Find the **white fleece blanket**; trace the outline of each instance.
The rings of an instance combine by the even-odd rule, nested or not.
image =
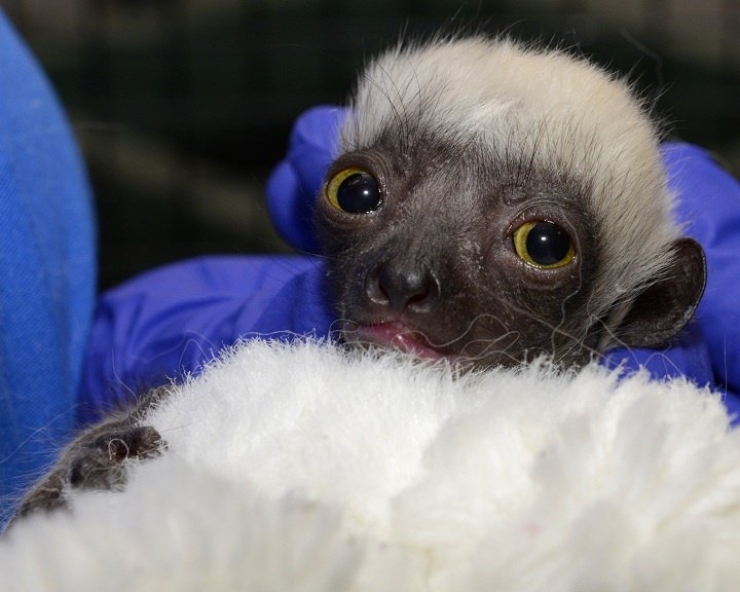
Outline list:
[[[73,498],[74,513],[35,517],[15,526],[0,544],[0,591],[281,591],[410,590],[455,591],[740,591],[740,432],[730,430],[720,397],[682,381],[656,383],[639,374],[624,380],[596,366],[562,376],[543,365],[455,378],[449,369],[419,367],[400,355],[364,356],[312,341],[291,346],[252,341],[240,347],[169,399],[149,420],[170,444],[164,456],[132,467],[130,484],[124,493],[86,493]]]

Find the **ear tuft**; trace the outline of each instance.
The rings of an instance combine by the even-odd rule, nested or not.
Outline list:
[[[684,328],[694,314],[703,293],[706,281],[706,262],[703,248],[692,238],[682,238],[673,243],[673,260],[662,279],[646,288],[636,299],[620,325],[616,330],[616,334],[621,344],[628,347],[653,347],[666,342]]]

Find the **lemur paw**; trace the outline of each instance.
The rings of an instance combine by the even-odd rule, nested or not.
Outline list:
[[[23,516],[42,510],[47,511],[68,507],[65,492],[72,490],[122,491],[128,479],[126,463],[129,459],[143,460],[159,456],[168,446],[157,430],[149,426],[124,427],[112,425],[103,430],[96,430],[84,435],[73,444],[57,465],[40,483],[35,486],[22,503],[16,517]]]
[[[125,485],[127,478],[125,461],[129,459],[144,459],[159,456],[166,444],[158,432],[150,426],[138,426],[122,430],[107,432],[100,435],[89,444],[81,448],[71,464],[68,480],[71,488],[87,490],[104,490],[121,491]]]

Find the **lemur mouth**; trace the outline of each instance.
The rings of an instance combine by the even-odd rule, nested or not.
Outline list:
[[[433,346],[425,335],[419,331],[413,329],[401,322],[396,321],[373,324],[360,324],[345,332],[344,336],[346,341],[362,345],[377,346],[399,350],[405,352],[411,353],[424,360],[435,361],[445,358],[454,359],[454,355],[445,352],[443,348]]]

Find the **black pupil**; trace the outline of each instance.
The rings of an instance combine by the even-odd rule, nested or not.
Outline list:
[[[339,186],[337,192],[337,202],[343,211],[350,213],[367,213],[376,209],[380,203],[380,193],[378,185],[374,177],[366,173],[355,173],[346,178]]]
[[[534,262],[544,266],[553,265],[560,262],[567,256],[570,249],[570,240],[567,234],[559,227],[555,224],[550,222],[539,222],[532,227],[527,235],[526,244],[528,254]]]

